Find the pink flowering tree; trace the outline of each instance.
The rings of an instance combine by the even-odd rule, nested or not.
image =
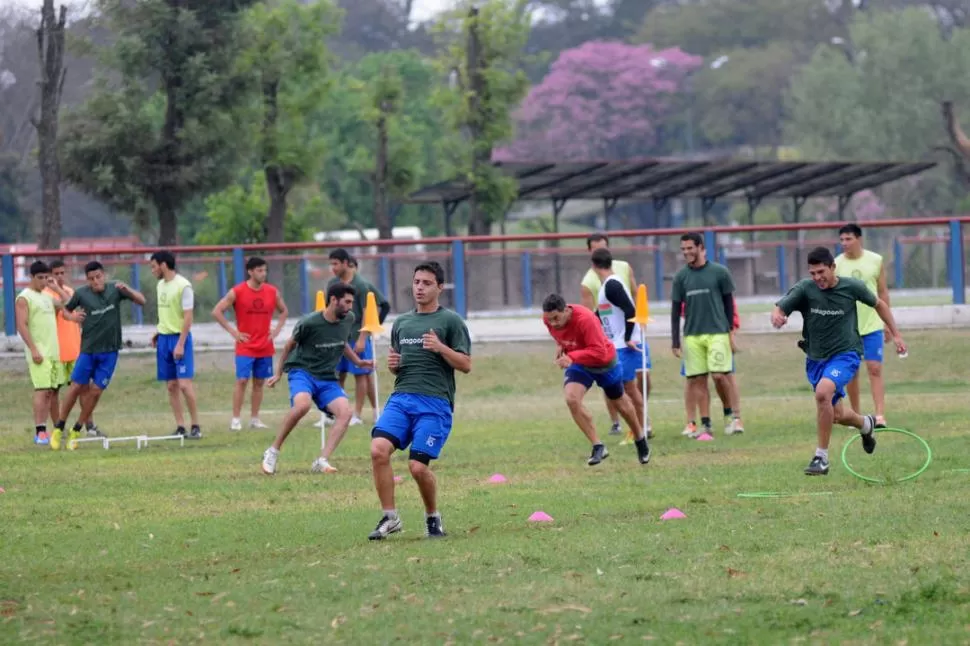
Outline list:
[[[683,124],[684,91],[688,75],[703,64],[703,58],[688,54],[677,48],[656,49],[649,45],[630,45],[618,42],[593,41],[562,52],[543,81],[532,88],[515,115],[518,136],[511,146],[496,151],[494,158],[498,160],[569,160],[641,157],[659,153],[666,135],[679,132]]]
[[[859,222],[873,221],[882,217],[888,212],[886,206],[872,190],[865,190],[855,194],[844,212],[843,219]],[[819,222],[838,220],[838,201],[835,197],[825,199],[815,200],[811,214],[813,219]]]

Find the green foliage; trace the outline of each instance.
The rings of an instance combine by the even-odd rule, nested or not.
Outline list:
[[[0,153],[0,242],[15,242],[23,240],[28,236],[30,228],[28,215],[25,211],[21,202],[23,187],[23,175],[15,156]]]

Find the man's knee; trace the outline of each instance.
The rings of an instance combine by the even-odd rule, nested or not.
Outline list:
[[[301,393],[296,394],[293,398],[292,409],[297,414],[304,415],[309,412],[313,404],[312,399],[309,393]]]
[[[818,405],[830,405],[835,392],[835,384],[828,380],[823,380],[815,387],[815,400]]]
[[[866,361],[868,375],[873,378],[882,378],[882,363],[875,361]]]
[[[413,454],[409,458],[409,470],[412,476],[416,481],[420,481],[432,475],[430,468],[430,457],[423,454]]]
[[[337,423],[349,423],[352,418],[353,411],[347,399],[345,398],[341,398],[328,404],[327,408]]]
[[[249,381],[249,377],[244,377],[246,378],[238,378],[236,379],[236,383],[237,387],[244,389],[245,389]]]
[[[564,395],[566,405],[571,410],[576,410],[582,407],[583,401],[585,394],[585,389],[577,387],[570,387],[574,384],[567,384]]]
[[[371,442],[370,451],[372,463],[389,463],[391,456],[395,449],[391,441],[384,437],[374,437]]]
[[[171,380],[166,382],[167,390],[169,394],[177,394],[180,389],[180,383],[176,380]]]

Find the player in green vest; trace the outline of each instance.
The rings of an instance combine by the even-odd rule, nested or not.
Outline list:
[[[843,252],[835,258],[835,272],[837,276],[855,278],[862,281],[886,306],[890,305],[885,267],[882,255],[863,248],[861,228],[855,224],[848,224],[839,229],[839,237]],[[875,310],[860,301],[857,305],[858,330],[862,339],[864,350],[863,356],[869,378],[870,388],[874,404],[877,427],[885,427],[885,389],[882,371],[884,342],[892,340]],[[860,379],[858,371],[853,380],[847,385],[846,390],[854,410],[860,410]]]

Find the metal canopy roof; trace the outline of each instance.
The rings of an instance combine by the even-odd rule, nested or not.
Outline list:
[[[768,198],[848,197],[857,192],[922,172],[935,166],[935,162],[782,162],[736,160],[644,159],[627,161],[543,163],[539,162],[495,162],[494,166],[519,181],[518,199],[563,201],[572,199],[637,200],[666,200],[677,197],[698,198],[711,201],[721,198],[740,198],[757,201]],[[463,180],[452,180],[421,188],[402,202],[408,203],[456,204],[470,198],[470,184]]]

